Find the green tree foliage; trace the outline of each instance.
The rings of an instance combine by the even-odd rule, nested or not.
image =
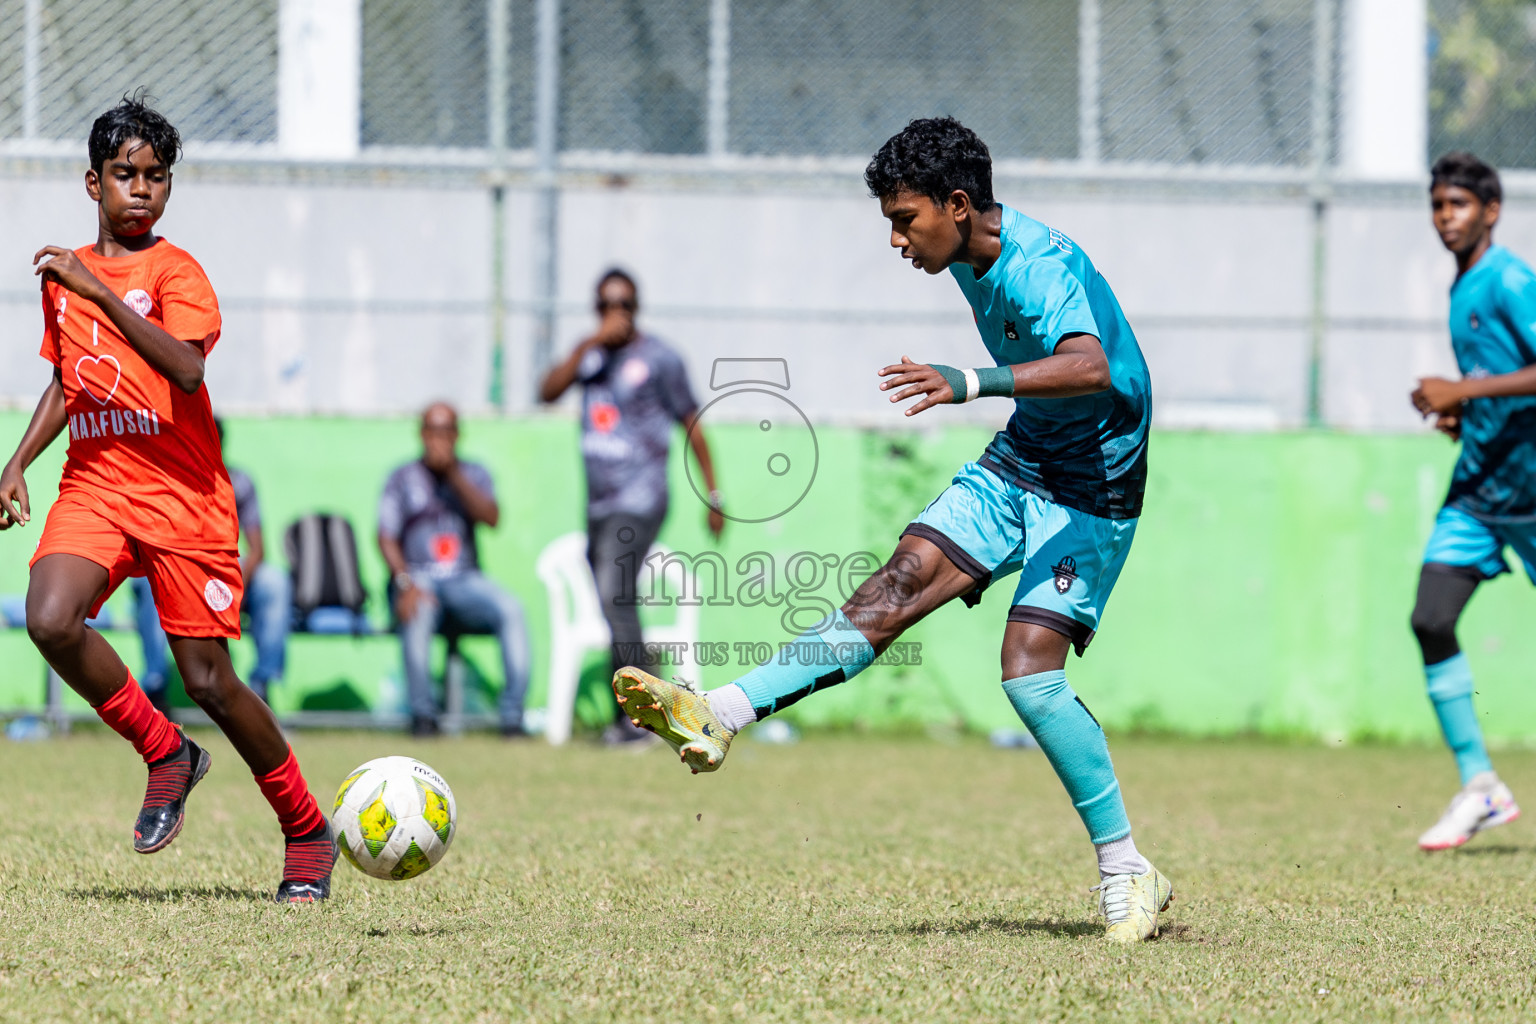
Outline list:
[[[1430,0],[1430,135],[1432,156],[1454,149],[1470,150],[1499,167],[1536,167],[1536,0]]]

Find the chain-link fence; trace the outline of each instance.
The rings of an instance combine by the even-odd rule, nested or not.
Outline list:
[[[435,388],[479,407],[528,408],[531,377],[586,324],[589,276],[609,261],[640,264],[654,321],[706,356],[705,336],[800,338],[810,352],[845,337],[862,359],[896,329],[966,331],[965,317],[909,288],[882,293],[861,286],[877,274],[859,262],[823,293],[805,282],[795,231],[816,233],[804,208],[785,211],[770,194],[812,192],[862,203],[859,170],[878,145],[913,116],[951,113],[979,132],[997,159],[1001,195],[1061,212],[1121,280],[1148,276],[1145,243],[1094,224],[1143,225],[1162,239],[1189,234],[1164,211],[1194,195],[1215,205],[1189,277],[1228,282],[1226,290],[1157,288],[1131,310],[1155,347],[1205,339],[1160,381],[1217,365],[1174,397],[1266,405],[1275,421],[1387,422],[1375,413],[1335,414],[1325,393],[1334,340],[1407,322],[1425,339],[1440,330],[1431,306],[1404,317],[1397,297],[1362,305],[1359,285],[1330,284],[1329,240],[1340,197],[1374,174],[1399,204],[1417,204],[1428,153],[1465,145],[1508,167],[1536,167],[1536,0],[1280,0],[780,0],[0,0],[0,171],[10,182],[76,179],[91,118],[123,94],[143,86],[188,139],[189,170],[221,188],[217,218],[181,223],[181,231],[238,222],[253,183],[283,183],[250,218],[273,236],[260,259],[236,253],[227,231],[196,240],[211,262],[237,269],[219,282],[228,310],[256,337],[232,389],[246,405],[286,409],[397,410]],[[22,326],[36,316],[30,278],[0,270],[0,318]],[[303,371],[374,356],[377,366],[419,366],[408,375],[373,369],[338,392]],[[1236,274],[1221,253],[1241,253],[1258,230],[1269,240],[1260,274]],[[1399,64],[1423,91],[1359,88],[1359,75]],[[20,396],[21,363],[0,352],[0,393]],[[683,222],[730,258],[688,260],[704,243],[672,228]],[[328,245],[345,266],[308,267]],[[460,358],[426,358],[422,338]],[[408,181],[421,193],[367,194]],[[1403,9],[1413,13],[1418,35],[1400,33]],[[16,200],[29,217],[36,189]]]
[[[166,3],[149,0],[0,0],[0,139],[84,140],[92,121],[112,99],[140,86],[148,86],[162,105],[176,115],[183,135],[196,140],[264,143],[276,136],[277,28],[277,3],[270,0],[222,0],[218,3]]]
[[[768,5],[712,0],[543,0],[559,23],[553,53],[538,52],[538,0],[354,0],[359,37],[357,130],[360,146],[482,148],[491,144],[490,117],[504,110],[506,145],[515,150],[533,146],[539,62],[553,61],[559,149],[595,153],[842,157],[865,156],[915,112],[953,113],[989,140],[998,159],[1297,166],[1308,162],[1313,135],[1309,123],[1317,51],[1316,0],[960,0],[940,5],[912,0],[789,0]],[[0,140],[80,140],[107,99],[144,85],[191,140],[277,144],[281,9],[304,6],[301,0],[221,0],[213,3],[136,0],[0,0]],[[1436,25],[1467,22],[1464,0],[1436,0]],[[499,6],[506,21],[504,62],[491,61],[491,22]],[[491,91],[499,85],[506,100],[493,110]],[[1457,123],[1471,115],[1462,106],[1448,116]]]
[[[1315,4],[1308,0],[1156,0],[1103,0],[1100,39],[1102,156],[1109,161],[1288,166],[1304,165],[1313,158],[1312,97],[1319,59]]]

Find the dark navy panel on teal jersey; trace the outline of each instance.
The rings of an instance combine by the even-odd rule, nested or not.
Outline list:
[[[1489,521],[1536,518],[1536,396],[1477,398],[1464,404],[1462,427],[1462,451],[1454,471],[1445,504]],[[1463,377],[1475,378],[1507,374],[1536,363],[1536,275],[1527,264],[1504,247],[1494,245],[1451,288],[1450,329],[1453,348]]]
[[[1065,335],[1081,333],[1097,336],[1108,358],[1111,389],[1094,395],[1055,399],[1018,397],[1008,425],[995,436],[979,463],[1024,489],[1063,506],[1110,519],[1130,519],[1140,515],[1147,472],[1147,445],[1151,414],[1150,375],[1142,353],[1111,289],[1084,253],[1065,235],[1008,207],[1003,207],[1002,252],[996,263],[979,279],[970,265],[954,264],[949,269],[971,305],[983,342],[999,367],[1027,362],[1050,356]]]

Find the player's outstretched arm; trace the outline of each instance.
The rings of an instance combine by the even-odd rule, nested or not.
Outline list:
[[[920,396],[921,400],[906,410],[905,415],[911,416],[938,404],[957,404],[988,396],[1011,397],[1064,398],[1097,393],[1108,389],[1111,383],[1107,358],[1097,338],[1087,334],[1072,334],[1062,338],[1051,356],[1007,367],[965,371],[938,364],[918,364],[903,355],[901,363],[883,368],[878,373],[887,379],[880,384],[881,390],[901,389],[889,399],[893,403]]]
[[[96,304],[147,362],[186,394],[194,394],[203,382],[207,339],[179,340],[132,310],[95,277],[72,250],[57,246],[46,246],[34,255],[35,274],[54,280],[70,291]]]
[[[1478,378],[1466,378],[1454,381],[1438,377],[1422,378],[1410,397],[1415,407],[1423,416],[1451,414],[1458,411],[1463,402],[1478,398],[1536,395],[1536,364],[1510,373]]]
[[[62,431],[66,424],[65,398],[59,372],[56,368],[54,377],[44,392],[16,451],[0,473],[0,531],[15,525],[24,525],[30,521],[30,507],[28,491],[24,479],[24,472]]]
[[[1098,338],[1088,334],[1069,334],[1062,338],[1051,355],[1042,359],[1012,366],[1015,397],[1064,398],[1093,394],[1108,390],[1112,384],[1108,361]]]

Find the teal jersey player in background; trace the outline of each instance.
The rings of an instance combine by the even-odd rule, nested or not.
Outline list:
[[[1067,653],[1087,648],[1130,548],[1143,498],[1151,407],[1148,369],[1110,288],[1071,239],[994,201],[989,153],[979,137],[951,118],[914,120],[877,152],[864,177],[891,226],[891,246],[930,275],[950,268],[975,313],[976,323],[995,365],[967,370],[903,359],[878,371],[893,403],[909,402],[905,415],[988,396],[1014,400],[1010,423],[904,531],[890,560],[859,587],[844,606],[795,639],[781,654],[727,685],[704,694],[627,666],[614,674],[614,693],[634,721],[663,736],[695,772],[718,769],[737,730],[861,672],[906,629],[956,597],[973,606],[990,583],[1019,574],[1004,633],[1001,659],[1004,692],[1051,762],[1088,831],[1098,860],[1100,903],[1110,941],[1136,942],[1154,936],[1173,887],[1137,850],[1103,732],[1065,677]]]
[[[1424,556],[1412,626],[1421,647],[1429,695],[1461,775],[1462,786],[1439,821],[1419,838],[1420,848],[1437,851],[1463,845],[1478,831],[1514,820],[1521,813],[1510,791],[1493,770],[1473,708],[1471,667],[1456,641],[1455,624],[1478,584],[1510,570],[1503,549],[1511,547],[1536,582],[1536,272],[1507,249],[1493,244],[1492,233],[1500,212],[1502,194],[1497,172],[1468,153],[1450,153],[1436,162],[1430,178],[1434,224],[1443,244],[1456,257],[1458,273],[1451,290],[1450,333],[1462,380],[1424,378],[1412,395],[1414,406],[1463,447]]]

